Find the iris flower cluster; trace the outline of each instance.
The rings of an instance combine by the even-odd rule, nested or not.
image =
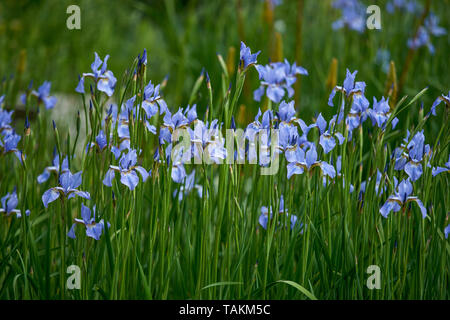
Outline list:
[[[267,229],[267,226],[270,220],[274,219],[273,212],[272,214],[272,209],[270,206],[270,211],[266,206],[262,206],[261,209],[261,214],[259,217],[259,224],[265,229]],[[283,195],[281,195],[279,205],[279,210],[278,214],[280,215],[284,214],[289,217],[288,209],[284,209],[284,200]],[[298,221],[298,217],[295,215],[290,214],[290,228],[293,229]],[[304,226],[302,225],[304,224],[300,223],[300,227]],[[270,219],[269,216],[269,210],[270,212]],[[303,233],[303,231],[300,232]]]
[[[10,111],[4,110],[2,107],[5,97],[4,95],[0,97],[0,155],[6,155],[11,153],[15,154],[21,163],[23,163],[24,155],[18,148],[18,144],[21,139],[21,136],[17,134],[11,124],[13,112],[12,110]]]
[[[386,3],[386,10],[391,14],[395,12],[396,10],[405,11],[409,13],[418,13],[422,10],[421,9],[417,1],[415,0],[392,0]]]
[[[8,193],[4,196],[1,199],[1,203],[0,214],[5,214],[3,215],[10,216],[11,214],[15,214],[17,218],[21,218],[22,217],[21,212],[20,210],[16,209],[18,204],[18,199],[16,191],[15,187],[12,193]],[[30,210],[26,210],[25,213],[28,217],[30,214]]]
[[[438,25],[439,19],[434,13],[430,13],[425,20],[424,25],[420,26],[415,37],[408,39],[407,43],[409,48],[413,49],[417,49],[423,46],[426,46],[431,54],[434,54],[435,49],[431,41],[432,36],[438,37],[447,34],[446,30]]]
[[[366,83],[361,81],[355,82],[357,71],[356,69],[353,73],[347,69],[345,79],[342,86],[335,86],[329,96],[328,105],[334,107],[334,98],[337,92],[341,92],[345,98],[342,102],[338,116],[333,116],[332,123],[337,121],[338,125],[344,118],[344,107],[345,99],[351,102],[351,106],[346,118],[346,124],[349,131],[349,140],[352,139],[353,130],[361,126],[369,118],[372,120],[372,125],[380,128],[384,131],[386,129],[386,125],[391,115],[391,110],[389,104],[389,99],[382,97],[379,101],[373,96],[373,105],[370,109],[370,102],[365,96],[365,91]],[[399,120],[395,117],[391,122],[393,130],[395,128]]]
[[[365,31],[366,25],[366,10],[364,5],[358,0],[336,0],[332,3],[332,7],[341,11],[341,18],[332,23],[332,28],[335,30],[347,27],[352,30],[362,33]]]
[[[292,86],[298,74],[308,75],[305,69],[287,61],[272,63],[265,66],[256,64],[259,52],[252,54],[250,48],[241,43],[240,60],[240,73],[255,65],[260,77],[261,85],[254,93],[255,100],[259,101],[264,94],[272,101],[278,104],[277,111],[270,108],[262,112],[260,108],[254,119],[243,131],[244,142],[234,154],[228,155],[222,135],[223,125],[217,118],[207,121],[198,119],[196,105],[180,108],[172,113],[162,96],[161,85],[150,82],[145,86],[141,97],[135,96],[129,98],[121,106],[111,105],[94,141],[86,147],[86,152],[95,148],[99,154],[107,150],[114,155],[103,180],[105,186],[111,187],[118,172],[122,184],[132,191],[138,186],[141,177],[144,183],[152,173],[138,163],[138,156],[143,151],[131,144],[130,125],[142,120],[143,127],[158,140],[154,160],[156,165],[165,161],[171,171],[171,179],[178,185],[173,195],[180,201],[195,189],[202,198],[202,186],[195,183],[195,169],[188,174],[184,166],[193,160],[197,163],[221,164],[228,156],[241,160],[249,160],[251,164],[259,156],[259,166],[268,166],[271,158],[271,143],[275,140],[272,129],[277,129],[279,137],[275,152],[284,155],[286,160],[287,178],[305,173],[312,174],[315,168],[319,169],[325,187],[341,180],[345,187],[345,178],[342,172],[342,155],[338,154],[340,145],[344,144],[346,137],[350,142],[354,128],[361,128],[367,119],[371,119],[372,125],[384,131],[391,115],[388,98],[373,99],[372,108],[365,94],[366,82],[356,81],[357,71],[351,72],[347,69],[344,84],[334,87],[329,97],[328,104],[334,106],[334,98],[337,92],[342,93],[342,103],[336,114],[328,121],[320,113],[310,125],[297,116],[294,101],[283,100],[286,94],[290,98],[293,94]],[[379,210],[382,216],[387,218],[391,211],[397,212],[414,202],[419,206],[424,218],[427,214],[425,206],[417,196],[413,196],[413,183],[421,177],[425,165],[431,168],[432,150],[426,143],[423,131],[416,132],[411,139],[409,131],[401,146],[395,149],[393,156],[394,169],[405,173],[409,177],[398,183],[397,177],[393,177],[394,191]],[[65,200],[77,196],[90,200],[89,192],[79,190],[82,180],[82,172],[71,174],[67,156],[61,161],[56,151],[51,166],[46,167],[37,180],[39,184],[47,182],[53,172],[58,174],[58,186],[48,189],[41,197],[45,207],[57,199]],[[76,91],[84,94],[84,78],[93,78],[98,90],[110,97],[114,92],[116,80],[112,72],[107,69],[108,54],[103,62],[96,53],[95,60],[91,65],[92,73],[84,73],[79,82]],[[0,109],[0,150],[2,154],[13,152],[22,160],[22,154],[16,147],[21,138],[10,125],[12,112]],[[106,226],[103,219],[97,222],[95,205],[92,210],[82,203],[80,219],[76,219],[67,236],[75,238],[75,226],[81,223],[85,228],[87,236],[99,240]],[[357,1],[342,1],[335,1],[335,7],[343,8],[345,19],[342,23],[356,28]],[[15,191],[3,197],[0,212],[19,215],[17,195]],[[382,173],[377,169],[375,188],[378,196],[386,193],[387,169]],[[50,86],[46,81],[35,94],[46,105],[56,101],[49,96]],[[174,136],[178,129],[186,129],[189,140],[187,146],[174,145]],[[265,230],[272,216],[272,208],[262,207],[259,223]],[[436,107],[442,102],[450,106],[449,96],[442,95],[434,102],[430,113],[436,115]],[[450,157],[448,163],[432,168],[433,176],[450,170]],[[137,73],[147,62],[146,50],[138,60]],[[278,214],[288,214],[281,195]],[[290,215],[291,230],[299,220],[296,215]],[[161,126],[157,129],[154,116],[160,114]],[[256,139],[262,137],[259,155],[256,148]],[[360,192],[365,193],[366,181],[361,181]],[[356,187],[347,181],[351,194]],[[392,121],[392,129],[399,122],[395,117]],[[120,138],[113,146],[114,133]],[[337,125],[346,119],[343,130]],[[350,107],[344,116],[344,106]],[[236,127],[233,119],[231,126],[235,131]],[[315,139],[308,137],[312,130]],[[1,107],[4,97],[0,97]]]

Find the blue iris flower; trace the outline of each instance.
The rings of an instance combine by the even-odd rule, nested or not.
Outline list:
[[[94,204],[93,211],[93,216],[91,219],[91,210],[87,207],[82,204],[81,207],[81,215],[82,219],[74,218],[75,222],[68,233],[67,236],[73,239],[76,239],[75,230],[76,224],[82,224],[86,229],[86,236],[99,240],[101,236],[105,226],[104,220],[102,219],[96,224],[96,207]],[[110,224],[111,223],[107,222],[108,229],[110,228]]]
[[[444,230],[446,240],[447,239],[450,232],[450,224],[448,225],[447,226]]]
[[[294,105],[295,101],[291,101],[287,103],[285,101],[281,101],[280,105],[279,106],[279,110],[276,114],[278,119],[282,122],[290,123],[291,122],[296,120],[295,116],[296,112]]]
[[[245,71],[248,67],[257,63],[257,57],[260,53],[261,51],[255,52],[257,53],[252,54],[250,48],[245,45],[241,40],[240,55],[240,63],[242,67],[243,70]]]
[[[398,185],[397,190],[394,195],[389,196],[387,200],[384,205],[380,208],[380,212],[383,217],[387,218],[391,211],[397,212],[406,207],[409,202],[416,202],[420,209],[424,219],[427,215],[427,211],[421,200],[415,196],[411,196],[413,189],[412,185],[409,179],[405,179]]]
[[[389,98],[385,99],[386,98],[382,97],[379,102],[374,96],[373,99],[373,107],[372,109],[368,109],[368,114],[372,121],[372,124],[375,125],[375,124],[380,128],[384,130],[387,122],[391,114],[389,103]],[[393,129],[394,128],[397,121],[392,123]]]
[[[326,121],[320,113],[316,121],[316,126],[319,130],[320,135],[319,142],[319,143],[322,147],[325,153],[326,154],[333,150],[336,145],[336,141],[334,137],[338,139],[339,144],[342,145],[345,140],[344,136],[339,132],[332,132],[331,127],[331,121],[329,127],[327,131],[327,127],[328,125]]]
[[[197,193],[200,198],[202,198],[202,193],[203,189],[202,185],[196,184],[195,183],[195,170],[193,170],[190,174],[186,176],[186,179],[184,185],[180,186],[179,190],[174,190],[173,195],[174,198],[178,192],[178,201],[182,201],[184,195],[188,195],[193,189],[196,189]]]
[[[96,148],[99,153],[103,152],[107,147],[107,138],[103,130],[100,130],[98,135],[96,136],[95,140],[96,141],[91,143],[90,148]],[[89,147],[89,145],[87,145],[86,148],[86,152],[88,151]]]
[[[32,90],[32,95],[37,97],[38,101],[38,106],[42,101],[44,104],[46,109],[53,109],[57,101],[57,98],[53,96],[50,96],[51,82],[47,81],[43,81],[45,82],[39,87],[37,91]]]
[[[375,63],[381,67],[382,71],[386,74],[389,72],[391,57],[389,50],[380,48],[377,51],[375,59]]]
[[[423,172],[422,163],[425,156],[431,157],[431,149],[429,145],[425,145],[425,138],[424,134],[422,129],[422,131],[417,132],[411,140],[411,141],[408,140],[409,134],[409,130],[407,138],[403,141],[407,142],[407,145],[402,144],[398,149],[397,147],[394,153],[395,163],[394,170],[404,170],[408,175],[411,181],[415,181],[419,179]]]
[[[366,85],[365,82],[355,82],[356,75],[358,71],[356,69],[353,73],[346,69],[346,78],[344,79],[343,86],[335,86],[329,96],[328,103],[328,105],[332,107],[334,106],[333,102],[333,98],[335,97],[336,92],[340,91],[344,93],[347,98],[351,97],[356,94],[360,94],[364,95]]]
[[[6,136],[4,136],[3,141],[0,138],[0,154],[1,154],[5,155],[10,153],[14,153],[21,163],[23,163],[24,156],[22,152],[23,151],[18,150],[18,144],[21,139],[20,135],[16,134],[14,130],[6,132]]]
[[[84,86],[84,82],[85,78],[92,78],[96,84],[99,91],[106,93],[109,97],[113,94],[117,80],[113,74],[111,70],[107,70],[107,60],[109,59],[109,55],[105,56],[104,60],[103,62],[95,51],[95,59],[91,66],[92,73],[83,73],[75,90],[76,92],[81,93],[85,93]]]
[[[42,196],[42,200],[45,207],[47,208],[49,203],[54,201],[59,198],[62,200],[66,198],[70,199],[76,196],[80,196],[81,197],[89,200],[90,196],[89,192],[81,191],[77,189],[82,183],[82,170],[77,173],[73,174],[69,171],[67,171],[60,175],[59,180],[59,185],[61,186],[51,188],[44,192]]]
[[[13,112],[15,112],[13,110],[9,111],[2,109],[0,109],[0,133],[1,135],[5,135],[13,130],[11,126]]]
[[[263,206],[261,208],[261,215],[260,215],[258,220],[260,225],[265,229],[267,229],[267,225],[269,221],[269,210],[267,207]],[[279,214],[286,214],[286,216],[289,216],[288,210],[284,208],[284,200],[283,195],[280,196],[279,209]],[[299,218],[295,215],[291,215],[290,218],[290,224],[291,230],[294,228]],[[272,212],[272,208],[270,208],[270,219],[273,219],[274,217]],[[304,226],[301,222],[300,227]],[[303,234],[303,230],[299,233]]]
[[[198,121],[197,116],[196,105],[195,103],[192,107],[188,105],[185,110],[184,113],[188,120],[189,124],[194,123],[197,119]]]
[[[335,0],[332,4],[333,8],[341,10],[342,17],[334,22],[333,21],[332,27],[334,30],[344,28],[342,27],[347,27],[352,30],[363,33],[366,27],[366,9],[364,5],[358,0]]]
[[[297,146],[300,139],[297,128],[295,126],[284,123],[279,124],[279,141],[278,150],[279,150],[286,153],[287,154],[291,154],[295,149]],[[286,156],[289,157],[288,155]]]
[[[370,111],[369,107],[370,103],[363,93],[357,94],[353,96],[352,104],[348,116],[347,114],[346,122],[349,132],[349,139],[350,141],[353,130],[361,126],[367,119],[369,115]]]
[[[270,100],[278,104],[284,96],[286,90],[289,98],[293,96],[294,92],[292,86],[296,81],[296,74],[308,75],[307,70],[302,67],[296,65],[295,61],[292,67],[286,59],[284,63],[280,62],[271,63],[265,66],[261,65],[256,65],[255,67],[259,74],[259,78],[261,81],[261,85],[258,89],[254,91],[254,99],[259,102],[264,92]]]
[[[160,84],[154,86],[150,81],[144,89],[144,98],[142,102],[142,107],[145,111],[148,119],[152,118],[158,111],[158,105],[161,111],[168,110],[167,104],[162,98],[159,91],[160,87]]]
[[[222,163],[224,159],[226,159],[227,154],[225,146],[225,139],[221,136],[220,127],[217,118],[209,124],[208,122],[204,123],[200,120],[197,120],[193,130],[188,128],[192,144],[192,154],[196,163],[202,162],[202,160],[208,163],[214,163],[218,164]],[[187,162],[187,157],[184,157],[183,162]],[[175,164],[178,161],[174,161]]]
[[[450,154],[448,160],[445,164],[445,167],[437,167],[432,169],[432,175],[435,176],[443,172],[450,172]]]
[[[119,172],[121,177],[121,183],[127,186],[130,190],[134,190],[134,188],[138,185],[139,181],[139,176],[137,175],[137,171],[142,177],[144,183],[150,175],[144,168],[140,166],[136,166],[137,160],[137,154],[136,150],[132,149],[126,154],[123,154],[119,162],[119,166],[113,166],[111,165],[107,172],[103,181],[103,184],[109,187],[113,186],[112,185],[112,181],[115,176],[115,172]]]
[[[0,209],[0,213],[4,214],[8,216],[13,213],[16,214],[16,218],[21,218],[21,211],[17,209],[16,208],[18,204],[18,199],[16,191],[15,187],[12,193],[8,193],[4,196],[1,199],[1,203],[2,207]],[[29,216],[30,214],[30,210],[26,210],[26,215]]]
[[[436,107],[442,102],[444,102],[450,109],[450,90],[447,96],[446,96],[443,94],[437,98],[436,99],[433,103],[431,108],[430,113],[435,116],[436,116]],[[0,122],[1,124],[1,119]]]
[[[138,56],[137,70],[141,70],[142,67],[147,65],[147,53],[146,49],[144,49],[142,54],[142,58],[139,53]]]
[[[438,26],[439,20],[437,16],[432,13],[430,13],[425,20],[424,25],[419,27],[418,31],[414,38],[410,38],[407,43],[409,48],[413,49],[417,49],[423,46],[427,46],[430,53],[434,55],[435,49],[431,41],[431,36],[441,36],[446,34],[446,30],[443,28]]]
[[[49,166],[45,168],[42,174],[37,177],[37,181],[40,185],[41,184],[47,181],[49,178],[52,172],[58,174],[60,170],[59,169],[60,164],[59,163],[59,156],[55,151],[55,155],[54,158],[52,162],[52,166]],[[69,171],[68,157],[66,156],[63,161],[61,167],[61,174]]]
[[[181,128],[185,128],[189,124],[189,120],[188,119],[183,113],[183,112],[182,108],[179,108],[177,112],[173,115],[171,114],[169,110],[167,110],[163,119],[164,122],[163,125],[168,128],[172,132],[176,129]]]
[[[386,5],[386,9],[390,14],[394,13],[394,11],[398,9],[398,10],[405,11],[411,13],[419,13],[420,9],[419,4],[414,0],[390,0]]]
[[[287,166],[287,178],[290,179],[292,175],[297,174],[301,174],[305,171],[310,172],[316,167],[320,167],[322,174],[329,176],[332,180],[336,175],[336,171],[334,167],[326,162],[318,160],[318,156],[314,142],[313,144],[312,142],[306,152],[301,148],[297,147],[294,154],[293,154],[292,158],[288,159],[289,162]]]

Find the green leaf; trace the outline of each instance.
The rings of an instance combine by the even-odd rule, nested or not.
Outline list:
[[[295,282],[287,280],[278,280],[277,283],[285,283],[295,288],[301,292],[310,299],[313,300],[319,300],[315,297],[316,296],[302,286]]]
[[[216,282],[218,283],[214,283],[206,286],[201,289],[202,290],[209,288],[218,286],[231,285],[241,285],[244,283],[242,282]]]

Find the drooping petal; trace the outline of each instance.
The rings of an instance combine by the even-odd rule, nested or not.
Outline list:
[[[44,192],[44,193],[42,196],[42,200],[45,207],[46,209],[48,206],[48,204],[54,201],[59,198],[60,194],[59,192],[52,188]]]
[[[124,173],[125,172],[121,172],[121,183],[125,185],[132,191],[136,187],[139,182],[139,178],[135,171],[131,171]]]
[[[342,145],[344,143],[345,139],[345,138],[340,132],[336,132],[335,135],[337,138],[339,142],[339,145]]]
[[[335,97],[336,92],[336,88],[332,88],[334,89],[332,90],[329,96],[328,103],[329,106],[332,107],[334,106],[333,102],[333,98]]]
[[[401,207],[397,202],[393,201],[390,199],[388,199],[383,206],[379,210],[382,216],[386,218],[388,217],[389,213],[393,210],[394,212],[398,212],[401,208]]]
[[[142,177],[143,182],[145,182],[149,176],[149,174],[144,168],[140,166],[137,166],[133,168],[140,173]]]
[[[450,169],[449,168],[441,167],[437,167],[432,169],[432,175],[435,176],[438,174],[439,174],[443,172],[450,172]]]
[[[46,170],[48,169],[46,168],[45,167],[44,172],[41,173],[43,174],[38,175],[37,180],[39,184],[43,183],[48,180],[49,177],[50,179],[50,171]]]
[[[89,237],[93,238],[98,241],[100,239],[102,232],[104,228],[104,224],[99,222],[99,223],[92,225],[86,226],[86,235]]]
[[[91,222],[91,212],[90,208],[89,208],[83,204],[81,204],[81,216],[83,220],[84,224],[90,224]]]
[[[184,165],[177,165],[172,167],[172,171],[171,176],[173,181],[177,183],[182,183],[184,179],[186,176],[186,172],[183,166]]]
[[[253,92],[253,96],[254,100],[259,102],[260,100],[261,102],[261,97],[263,96],[265,92],[265,87],[263,86],[261,86]]]
[[[148,119],[152,118],[158,111],[158,107],[157,107],[156,103],[152,103],[147,101],[143,101],[142,103],[142,107],[145,111]]]
[[[73,223],[68,233],[67,234],[68,237],[74,239],[76,238],[75,231],[76,223]]]
[[[320,164],[320,166],[322,170],[323,173],[328,176],[332,179],[334,179],[336,175],[336,171],[334,167],[326,162],[322,161]]]
[[[327,133],[325,133],[320,136],[319,143],[322,147],[324,150],[325,154],[327,154],[331,151],[333,150],[336,145],[336,141],[335,140],[332,136]]]
[[[296,164],[292,162],[287,165],[287,178],[289,179],[295,174],[302,174],[304,171],[304,169]]]
[[[279,103],[283,97],[285,93],[284,89],[281,88],[277,86],[268,86],[266,93],[268,98],[274,102],[277,103]]]
[[[422,164],[419,162],[417,162],[411,161],[407,163],[404,168],[405,171],[413,182],[419,179],[423,172],[422,168]]]
[[[258,220],[260,225],[265,229],[267,229],[268,217],[268,215],[263,213],[260,214],[262,215],[260,215]]]
[[[419,207],[421,211],[422,217],[425,218],[426,218],[427,214],[427,211],[421,200],[417,197],[408,197],[407,202],[416,202]]]
[[[68,198],[70,199],[70,198],[75,196],[76,195],[88,200],[90,200],[90,193],[85,191],[80,191],[75,189],[75,192],[70,194]]]

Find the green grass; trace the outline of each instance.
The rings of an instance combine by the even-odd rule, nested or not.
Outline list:
[[[6,94],[6,108],[16,110],[14,122],[20,134],[24,126],[20,111],[33,115],[30,136],[23,135],[18,147],[27,155],[24,167],[12,154],[0,157],[0,197],[17,186],[20,211],[31,210],[30,217],[0,216],[0,299],[448,299],[450,245],[443,235],[449,212],[448,172],[433,177],[425,163],[423,176],[413,184],[414,192],[428,209],[428,217],[423,219],[415,203],[385,219],[378,211],[393,190],[393,175],[402,180],[408,176],[402,171],[394,171],[391,156],[406,135],[406,130],[425,129],[426,142],[433,148],[431,167],[443,166],[449,155],[449,108],[441,104],[436,117],[424,118],[435,98],[449,89],[450,77],[446,70],[449,48],[449,22],[443,15],[450,2],[433,3],[432,9],[441,16],[441,25],[447,29],[447,35],[433,40],[435,56],[422,47],[415,53],[405,86],[394,109],[400,120],[398,127],[383,132],[366,121],[362,130],[355,130],[353,138],[326,155],[318,145],[319,157],[326,161],[343,156],[342,174],[356,187],[354,192],[338,178],[324,187],[319,169],[286,179],[286,162],[283,156],[277,175],[263,176],[258,165],[186,165],[186,172],[196,169],[196,183],[204,187],[201,199],[194,190],[180,201],[173,194],[180,186],[171,180],[171,165],[154,161],[157,139],[138,121],[130,125],[131,147],[143,149],[138,164],[153,171],[151,177],[132,191],[120,183],[117,174],[112,187],[103,186],[102,181],[109,166],[118,164],[109,151],[84,153],[86,146],[98,133],[109,104],[98,90],[93,97],[95,108],[85,116],[82,98],[66,113],[66,120],[57,122],[57,132],[53,131],[51,123],[56,110],[36,112],[36,100],[29,99],[25,107],[14,101],[30,80],[35,79],[34,88],[44,80],[52,81],[52,92],[74,93],[78,74],[89,70],[94,51],[111,55],[108,66],[119,80],[113,98],[118,103],[142,92],[145,80],[160,83],[166,74],[171,74],[162,93],[172,112],[190,101],[197,104],[201,120],[208,105],[212,106],[208,114],[229,124],[233,114],[242,129],[253,119],[258,107],[267,107],[252,100],[252,92],[259,84],[256,70],[250,68],[243,83],[237,69],[240,37],[235,2],[188,1],[184,4],[171,0],[161,2],[127,1],[112,5],[107,1],[80,1],[83,28],[78,32],[65,29],[65,9],[71,1],[5,1],[0,6],[0,74],[16,74],[0,86],[0,95]],[[343,83],[346,68],[359,70],[356,80],[367,82],[367,99],[384,96],[386,76],[374,62],[377,48],[388,48],[400,74],[407,55],[406,42],[413,32],[416,20],[404,14],[388,15],[382,8],[382,31],[366,31],[362,36],[347,30],[331,31],[331,24],[338,16],[327,1],[305,1],[300,65],[309,70],[309,77],[302,77],[297,114],[309,124],[320,111],[328,121],[338,109],[326,106],[330,89],[326,85],[331,58],[339,59],[337,83]],[[69,156],[71,172],[83,171],[81,190],[90,192],[91,200],[77,198],[52,202],[46,210],[40,199],[45,190],[57,185],[56,174],[40,186],[35,179],[51,161],[53,148],[57,143],[60,154]],[[241,6],[246,43],[253,51],[262,50],[257,63],[267,64],[270,53],[269,27],[263,19],[263,5],[258,2]],[[78,225],[76,241],[65,236],[75,218],[80,218],[81,203],[91,207],[96,204],[98,216],[111,223],[99,241],[86,237],[82,227]],[[296,1],[285,0],[275,11],[275,20],[284,21],[283,56],[294,62],[296,42]],[[265,231],[258,223],[261,206],[271,207],[278,213],[280,194],[290,215],[295,215],[306,227],[276,228],[277,219]],[[125,70],[132,70],[136,62],[133,58],[146,47],[149,61],[146,74],[133,79]],[[81,267],[81,290],[66,290],[67,267],[73,264]],[[381,290],[369,290],[366,285],[369,265],[379,265],[381,272]],[[229,46],[236,47],[233,74],[226,74],[217,58],[217,52],[226,59]],[[386,168],[387,178],[379,185],[387,190],[377,195],[374,174]],[[212,91],[208,90],[203,79],[194,87],[203,66],[211,75]],[[78,134],[76,111],[88,134],[77,139],[69,130]],[[17,73],[21,48],[26,51],[26,69]],[[360,183],[370,177],[362,202],[359,196]],[[314,129],[307,138],[317,142],[318,133]],[[291,216],[276,215],[285,224]],[[161,117],[153,120],[157,128],[163,122]],[[143,95],[138,95],[135,108],[139,107]],[[112,144],[117,145],[118,137],[115,132]],[[231,93],[227,93],[229,79],[232,83]]]

